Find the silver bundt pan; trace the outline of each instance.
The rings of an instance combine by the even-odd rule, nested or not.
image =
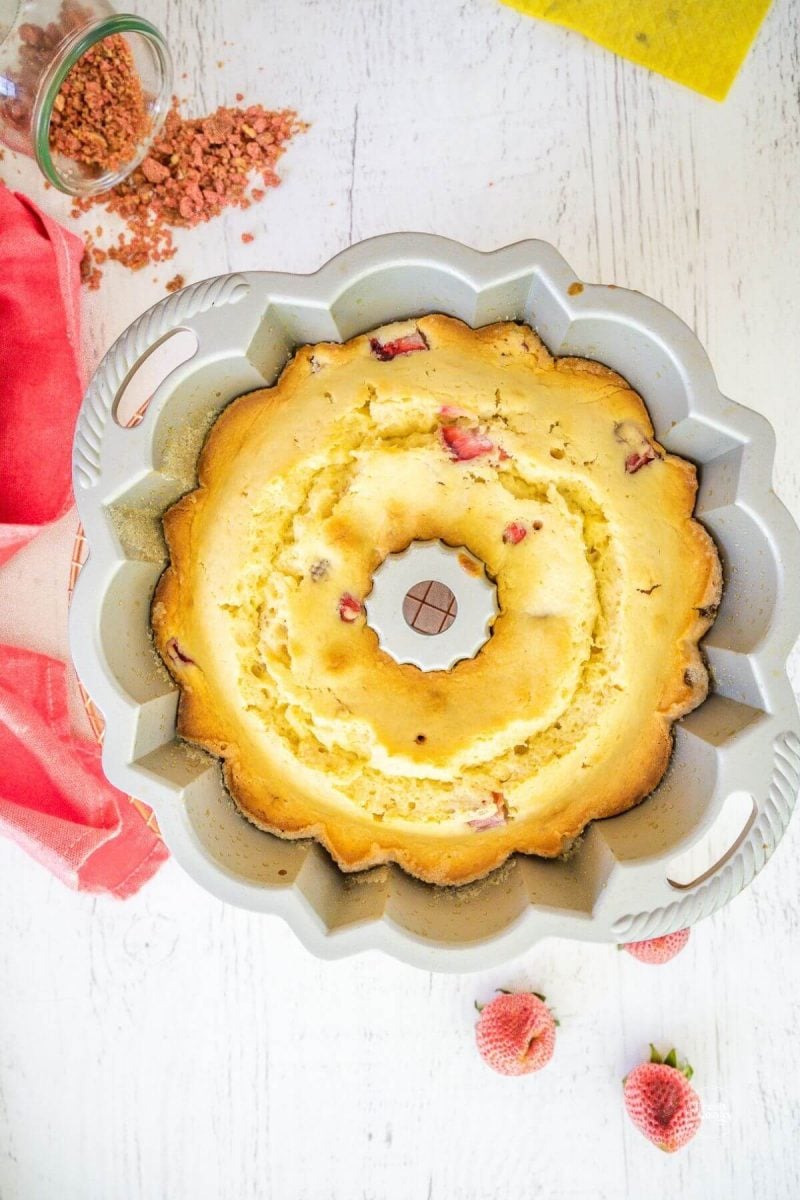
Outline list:
[[[662,934],[707,916],[743,889],[766,862],[786,828],[800,782],[800,734],[796,702],[786,674],[786,658],[800,629],[798,530],[770,487],[775,437],[765,418],[721,396],[705,353],[690,330],[672,313],[639,293],[579,282],[564,260],[546,243],[529,241],[484,254],[438,237],[404,234],[381,237],[353,246],[310,277],[257,272],[211,278],[166,298],[140,317],[110,349],[91,382],[79,417],[74,448],[74,487],[91,554],[75,589],[70,621],[72,653],[80,676],[106,719],[103,767],[113,784],[152,805],[171,854],[199,884],[229,903],[282,916],[314,954],[335,957],[373,947],[427,968],[466,970],[511,958],[547,935],[602,941],[625,941]],[[147,623],[152,592],[166,560],[159,515],[195,483],[195,459],[212,418],[236,395],[272,382],[298,344],[343,340],[384,322],[439,311],[478,325],[515,318],[533,325],[553,354],[593,357],[619,371],[645,398],[661,444],[700,465],[698,512],[722,552],[726,582],[720,613],[704,644],[713,680],[710,699],[677,726],[674,758],[662,785],[639,808],[592,825],[566,862],[517,856],[482,882],[455,890],[421,884],[392,867],[346,876],[315,843],[283,841],[253,828],[238,814],[224,790],[218,763],[175,737],[177,690],[154,654]],[[752,820],[724,859],[687,889],[668,881],[668,864],[707,830],[731,796],[744,790],[753,797]],[[118,399],[136,366],[175,329],[195,331],[198,351],[159,386],[140,425],[124,429],[115,418]]]

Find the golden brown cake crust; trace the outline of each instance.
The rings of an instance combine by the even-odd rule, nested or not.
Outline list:
[[[696,488],[695,467],[658,446],[645,406],[622,378],[597,362],[552,358],[532,329],[508,322],[475,330],[444,316],[428,316],[335,344],[300,348],[274,387],[243,396],[226,409],[210,432],[199,461],[199,486],[164,514],[170,562],[156,589],[151,617],[157,649],[181,688],[178,732],[223,759],[226,785],[240,810],[256,825],[286,838],[316,837],[346,871],[392,862],[429,883],[462,884],[488,873],[514,852],[559,856],[591,820],[624,812],[656,788],[669,762],[672,722],[705,699],[708,678],[697,643],[712,621],[722,588],[719,559],[709,535],[692,517]],[[501,612],[481,653],[446,672],[422,672],[385,655],[363,617],[341,620],[341,596],[364,600],[379,562],[417,538],[468,546],[496,581]],[[474,457],[459,457],[459,448],[476,433],[492,446]],[[526,530],[518,545],[502,539],[511,522]],[[381,347],[399,345],[420,347],[383,359]]]

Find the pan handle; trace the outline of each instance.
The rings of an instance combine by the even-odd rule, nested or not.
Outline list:
[[[794,808],[800,786],[800,738],[794,730],[787,730],[774,738],[772,769],[767,788],[755,800],[754,815],[740,840],[712,870],[674,902],[652,910],[623,916],[613,924],[613,934],[621,942],[640,940],[663,935],[691,925],[715,912],[747,887],[772,854],[786,829]]]
[[[86,392],[76,428],[73,452],[74,488],[83,490],[93,487],[101,476],[101,449],[105,430],[121,388],[138,365],[167,335],[178,329],[188,320],[211,309],[238,303],[250,290],[250,284],[244,276],[235,274],[220,276],[196,283],[163,299],[140,316],[110,348],[94,374]]]

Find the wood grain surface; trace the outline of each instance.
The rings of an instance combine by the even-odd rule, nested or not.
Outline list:
[[[227,908],[197,888],[172,862],[129,903],[71,893],[13,845],[0,840],[0,1197],[4,1200],[532,1200],[640,1200],[795,1200],[800,1194],[800,904],[797,885],[800,821],[796,820],[771,863],[748,891],[694,931],[688,949],[668,967],[648,968],[612,948],[548,941],[508,967],[470,976],[430,975],[373,954],[337,963],[316,962],[278,921]],[[641,289],[680,313],[705,343],[725,392],[766,414],[777,430],[776,490],[800,516],[800,324],[798,182],[800,138],[800,34],[793,0],[777,0],[726,104],[716,105],[552,26],[534,23],[492,0],[175,0],[137,0],[136,9],[162,26],[175,55],[178,91],[199,114],[241,92],[269,106],[294,106],[312,124],[282,161],[283,185],[258,206],[180,236],[176,261],[135,276],[110,267],[101,291],[86,298],[86,368],[179,270],[190,280],[244,267],[310,271],[353,240],[398,228],[439,232],[486,249],[534,235],[554,243],[583,277]],[[645,1054],[650,1040],[690,1056],[707,1116],[696,1142],[676,1156],[661,1155],[632,1128],[623,1113],[620,1078]],[[65,594],[74,516],[69,516],[0,571],[0,637],[65,655]],[[499,986],[531,985],[546,993],[561,1020],[555,1058],[541,1075],[515,1080],[492,1075],[474,1053],[474,1003]],[[40,186],[33,168],[6,155],[0,174],[61,217],[69,202]]]

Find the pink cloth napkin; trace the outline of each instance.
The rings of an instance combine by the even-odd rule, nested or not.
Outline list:
[[[0,380],[3,386],[0,407],[0,566],[46,524],[64,514],[71,503],[70,468],[72,435],[82,389],[79,367],[79,290],[83,243],[41,212],[28,199],[0,185]]]
[[[66,883],[81,890],[110,892],[122,898],[132,894],[148,879],[167,856],[166,849],[127,798],[108,784],[102,773],[97,746],[70,733],[67,705],[66,664],[25,649],[4,646],[0,648],[0,828]]]
[[[79,363],[79,295],[82,242],[42,213],[29,199],[0,187],[0,566],[42,528],[66,512],[71,502],[70,465],[73,429],[82,393]],[[28,650],[0,644],[0,829],[74,888],[129,896],[149,878],[168,855],[165,847],[127,798],[103,779],[98,746],[70,732],[65,664]]]

